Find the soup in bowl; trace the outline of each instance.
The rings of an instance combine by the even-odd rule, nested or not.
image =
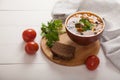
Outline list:
[[[65,22],[65,26],[68,36],[75,42],[81,45],[88,45],[94,42],[99,39],[104,29],[105,25],[104,21],[101,17],[96,14],[92,12],[84,11],[79,11],[81,12],[77,12],[67,17],[66,21]]]

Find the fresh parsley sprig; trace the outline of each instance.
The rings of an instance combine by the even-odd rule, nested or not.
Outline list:
[[[85,25],[81,28],[83,28],[83,31],[91,30],[93,26],[93,25],[88,19],[84,18],[82,18],[82,20],[81,18],[79,22]]]
[[[61,33],[62,25],[62,21],[60,20],[53,20],[49,22],[48,22],[47,26],[46,24],[42,24],[41,30],[42,32],[42,36],[46,38],[47,40],[46,44],[47,44],[48,47],[52,47],[54,43],[55,42],[59,40],[59,33]]]

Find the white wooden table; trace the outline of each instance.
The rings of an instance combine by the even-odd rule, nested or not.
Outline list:
[[[39,44],[41,39],[40,32],[41,23],[45,23],[50,20],[51,20],[51,12],[54,5],[57,0],[0,0],[0,80],[120,80],[120,73],[109,61],[104,55],[104,54],[101,48],[98,55],[98,56],[100,59],[100,64],[98,68],[94,71],[90,71],[83,65],[74,67],[70,67],[58,65],[48,60],[42,53],[40,49],[39,50],[36,54],[37,55],[30,56],[25,53],[24,48],[24,42],[21,35],[23,31],[24,30],[28,28],[32,28],[36,30],[37,34],[37,36],[35,40]]]

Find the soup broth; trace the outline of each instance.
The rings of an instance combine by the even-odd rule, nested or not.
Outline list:
[[[72,33],[80,36],[93,36],[99,34],[103,29],[103,22],[100,17],[94,14],[85,12],[86,13],[78,13],[71,16],[68,20],[66,24],[67,25],[67,29]]]

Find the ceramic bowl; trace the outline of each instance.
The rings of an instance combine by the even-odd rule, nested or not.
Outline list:
[[[65,25],[66,31],[71,40],[72,40],[78,44],[80,45],[84,45],[85,46],[90,44],[96,41],[100,38],[103,31],[104,31],[105,25],[103,18],[102,18],[98,15],[95,13],[87,11],[78,11],[80,12],[76,12],[68,16],[65,21]],[[79,15],[83,14],[81,15],[86,14],[92,15],[96,16],[99,20],[100,18],[101,23],[103,24],[102,29],[98,34],[94,35],[85,36],[76,34],[76,33],[69,29],[71,28],[71,30],[73,26],[71,27],[68,26],[68,23],[71,18],[75,16],[78,17],[79,17]],[[73,21],[74,23],[74,20]]]

